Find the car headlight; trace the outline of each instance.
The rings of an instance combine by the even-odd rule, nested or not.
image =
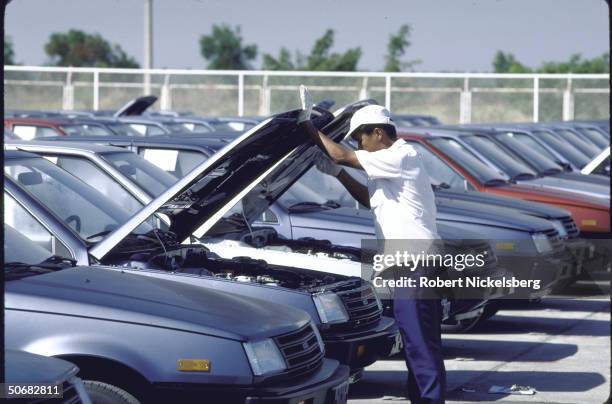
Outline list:
[[[342,301],[335,293],[325,292],[313,295],[313,299],[322,323],[341,323],[349,320],[349,316]]]
[[[563,238],[567,236],[567,232],[564,225],[563,224],[560,220],[552,220],[550,221],[559,234],[559,236]]]
[[[546,235],[542,233],[536,233],[531,236],[535,245],[536,249],[539,253],[545,253],[549,252],[553,250],[552,245]]]
[[[285,370],[287,367],[283,357],[275,342],[271,339],[267,338],[259,341],[242,343],[250,363],[253,373],[258,376],[266,374],[279,372]]]

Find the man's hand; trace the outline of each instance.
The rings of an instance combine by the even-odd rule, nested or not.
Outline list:
[[[342,170],[342,167],[336,164],[328,157],[324,153],[320,153],[315,162],[317,168],[320,172],[336,177],[339,175]]]
[[[308,90],[304,85],[300,85],[299,92],[302,110],[298,116],[297,123],[300,124],[310,120],[313,108],[313,104],[311,96]]]

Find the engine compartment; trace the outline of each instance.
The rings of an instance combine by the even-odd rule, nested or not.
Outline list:
[[[349,279],[347,276],[336,275],[300,268],[271,265],[263,260],[259,260],[248,257],[236,257],[232,259],[221,258],[201,244],[192,245],[176,244],[171,247],[167,245],[154,248],[129,248],[117,253],[111,254],[104,260],[104,264],[127,268],[145,270],[161,270],[170,272],[183,273],[226,279],[231,281],[252,283],[276,287],[312,291],[316,291],[322,287]]]

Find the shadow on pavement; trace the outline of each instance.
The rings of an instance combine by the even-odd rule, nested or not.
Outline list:
[[[463,380],[471,386],[476,388],[476,392],[472,393],[463,392],[460,387],[447,393],[447,400],[454,400],[489,402],[503,399],[508,396],[501,394],[487,394],[490,385],[498,385],[509,386],[514,384],[531,386],[540,392],[558,392],[562,400],[562,393],[587,391],[605,383],[605,379],[600,373],[584,372],[560,372],[530,371],[447,371],[448,385],[457,385],[456,380]],[[349,399],[373,399],[388,396],[405,397],[407,371],[366,371],[362,380],[349,388]],[[533,402],[539,401],[536,396],[525,396],[526,401]],[[477,379],[476,383],[468,382]]]
[[[554,335],[561,333],[565,335],[584,336],[610,336],[610,322],[602,320],[582,319],[569,319],[561,322],[559,318],[549,317],[536,317],[497,315],[478,325],[470,332],[476,334],[521,334],[538,333]]]
[[[573,344],[548,343],[535,341],[531,342],[513,341],[477,340],[461,339],[443,339],[443,354],[445,360],[490,361],[503,361],[511,359],[514,362],[520,361],[539,362],[552,362],[572,356],[578,351],[578,346]],[[404,361],[404,356],[400,353],[384,360],[400,361]],[[537,347],[537,351],[532,354],[529,350]]]

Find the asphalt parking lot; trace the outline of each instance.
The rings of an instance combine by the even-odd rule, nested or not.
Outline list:
[[[444,334],[443,341],[447,380],[447,403],[493,402],[550,403],[604,403],[609,396],[610,370],[610,301],[609,274],[600,274],[591,281],[580,281],[560,294],[545,298],[541,303],[533,305],[519,305],[502,311],[467,334]],[[351,387],[349,403],[384,403],[402,401],[407,402],[404,395],[405,364],[401,355],[385,360],[381,360],[366,369],[363,380],[358,384]],[[493,385],[509,386],[515,384],[534,387],[536,395],[524,395],[490,394],[487,390]]]

